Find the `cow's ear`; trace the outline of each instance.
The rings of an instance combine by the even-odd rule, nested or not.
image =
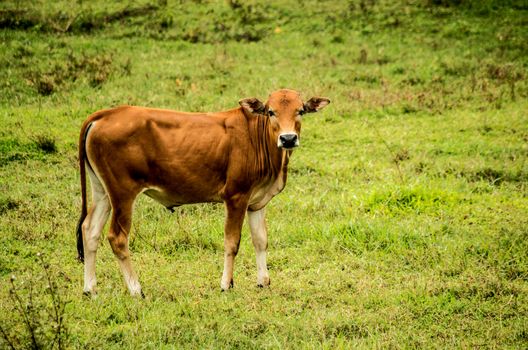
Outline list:
[[[265,106],[264,105],[261,101],[256,98],[246,98],[240,100],[239,103],[242,108],[251,113],[262,114],[263,114],[265,110]]]
[[[327,98],[321,97],[312,97],[311,99],[307,101],[304,105],[304,109],[306,113],[311,113],[316,112],[328,105],[331,101]]]

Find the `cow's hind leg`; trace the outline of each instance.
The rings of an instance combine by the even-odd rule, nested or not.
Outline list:
[[[110,211],[110,204],[108,196],[102,184],[92,171],[88,169],[92,191],[92,199],[93,203],[89,212],[82,225],[84,253],[84,293],[88,295],[95,295],[96,289],[96,272],[95,268],[96,262],[96,254],[99,243],[101,232],[108,218]]]
[[[134,199],[122,200],[117,203],[113,203],[113,212],[111,224],[108,236],[109,241],[114,253],[118,260],[126,284],[130,294],[134,296],[139,295],[143,296],[140,284],[137,275],[132,267],[130,253],[128,245],[128,237],[131,227],[132,211]]]
[[[247,202],[243,200],[239,199],[236,201],[226,201],[226,217],[224,243],[224,269],[221,281],[221,288],[224,292],[233,286],[233,268],[235,256],[237,255],[239,247],[242,227],[245,213],[247,208]]]
[[[257,276],[257,285],[260,287],[264,287],[269,286],[270,282],[266,259],[267,253],[267,241],[268,241],[266,224],[265,219],[265,209],[263,208],[257,211],[248,211],[248,221],[251,233],[252,240],[256,254]]]

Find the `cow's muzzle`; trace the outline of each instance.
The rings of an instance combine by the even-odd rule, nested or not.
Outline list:
[[[291,149],[299,146],[299,139],[297,134],[295,133],[284,133],[279,135],[278,142],[278,147],[280,148]]]

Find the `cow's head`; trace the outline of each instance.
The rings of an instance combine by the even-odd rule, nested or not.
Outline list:
[[[277,140],[277,145],[279,148],[292,149],[299,146],[299,141],[302,117],[304,114],[316,112],[330,103],[329,98],[317,97],[313,97],[304,103],[301,99],[299,93],[293,90],[281,89],[270,94],[268,101],[264,104],[256,98],[248,98],[240,100],[239,103],[247,112],[254,114],[261,114],[269,117],[273,132]]]

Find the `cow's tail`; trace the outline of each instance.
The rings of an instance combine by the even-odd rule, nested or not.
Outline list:
[[[86,178],[86,137],[87,133],[92,123],[87,120],[83,125],[81,129],[79,140],[79,160],[80,170],[81,192],[81,215],[77,227],[76,234],[77,244],[78,260],[84,263],[84,247],[82,230],[82,226],[85,219],[87,215],[87,201]]]

